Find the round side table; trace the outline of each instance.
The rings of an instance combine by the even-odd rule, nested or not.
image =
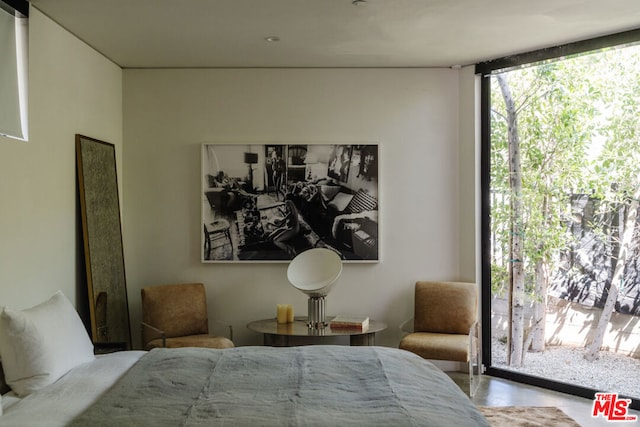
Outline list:
[[[276,318],[265,319],[253,321],[247,324],[247,328],[258,333],[262,333],[265,346],[291,346],[291,337],[317,337],[320,343],[323,337],[328,337],[349,336],[351,346],[368,346],[375,345],[375,333],[381,331],[387,328],[386,323],[378,321],[370,320],[369,327],[363,330],[355,329],[333,329],[329,326],[317,329],[307,327],[307,317],[296,317],[292,323],[278,324]]]

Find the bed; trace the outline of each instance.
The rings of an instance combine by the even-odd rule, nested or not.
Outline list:
[[[0,426],[176,426],[261,425],[322,426],[326,425],[463,426],[487,426],[487,421],[454,382],[434,365],[407,351],[382,347],[308,346],[281,348],[248,346],[229,349],[155,349],[148,352],[126,351],[96,356],[86,355],[87,360],[77,363],[57,378],[49,375],[43,384],[24,386],[14,375],[15,366],[5,370],[7,382],[16,388],[2,396],[3,414],[0,418]],[[0,316],[0,354],[4,366],[12,357],[6,346],[8,336],[12,336],[5,309]],[[77,352],[77,346],[70,347],[67,342],[66,353]]]
[[[22,427],[67,426],[75,417],[86,409],[117,381],[130,367],[134,365],[145,352],[139,351],[126,351],[97,356],[94,360],[77,366],[53,383],[23,397],[18,397],[14,390],[2,395],[3,414],[0,418],[0,426]]]

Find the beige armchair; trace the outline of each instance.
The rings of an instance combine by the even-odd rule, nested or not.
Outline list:
[[[191,283],[189,284],[177,284],[146,287],[141,290],[142,304],[142,339],[144,348],[148,350],[158,347],[166,347],[170,348],[183,347],[233,348],[233,331],[231,325],[227,325],[230,338],[209,335],[208,318],[205,289],[203,283]]]
[[[478,288],[475,283],[453,282],[436,282],[418,281],[415,285],[415,306],[412,331],[401,339],[399,348],[412,352],[426,359],[455,361],[469,364],[470,397],[474,395],[479,385],[482,364],[480,346],[480,328],[478,320]]]

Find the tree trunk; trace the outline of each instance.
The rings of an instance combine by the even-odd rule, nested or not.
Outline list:
[[[536,299],[533,306],[533,323],[527,335],[524,340],[522,359],[522,365],[524,365],[526,352],[530,347],[532,351],[540,352],[545,350],[545,332],[547,308],[547,289],[549,281],[549,269],[547,263],[541,258],[536,263],[535,269],[536,283],[535,289]]]
[[[511,208],[510,231],[510,250],[509,287],[511,303],[509,312],[510,324],[508,362],[509,366],[521,366],[523,359],[524,331],[524,291],[523,238],[522,201],[521,197],[522,189],[522,177],[516,106],[504,75],[496,75],[506,106],[508,127],[509,165],[509,175],[511,194],[510,200]]]
[[[541,241],[538,245],[540,255],[536,262],[535,269],[535,296],[533,317],[534,321],[530,332],[531,338],[531,347],[532,351],[540,352],[545,350],[545,332],[547,308],[547,290],[549,282],[549,266],[547,262],[544,249],[547,242]],[[548,196],[545,195],[543,200],[542,213],[542,217],[545,218],[545,223],[548,223],[549,207]],[[525,352],[529,347],[525,343]]]
[[[627,212],[625,220],[618,253],[618,256],[607,297],[599,320],[593,341],[589,345],[585,354],[585,359],[591,361],[595,360],[604,340],[604,336],[617,300],[620,288],[623,286],[625,280],[623,275],[627,258],[635,227],[639,204],[640,192],[640,185],[636,189]],[[636,180],[640,184],[640,174]]]

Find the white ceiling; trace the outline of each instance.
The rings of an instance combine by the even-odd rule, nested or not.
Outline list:
[[[640,28],[640,1],[633,0],[370,0],[355,6],[351,0],[31,0],[32,5],[121,67],[398,67],[444,67],[473,64],[482,61],[632,29]],[[280,42],[268,42],[263,39],[270,36],[279,36]]]

